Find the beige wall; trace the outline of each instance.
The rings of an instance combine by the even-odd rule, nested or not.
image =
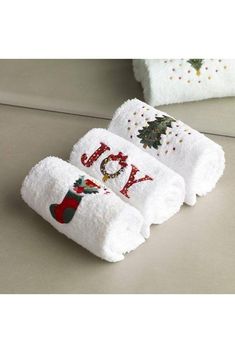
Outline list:
[[[110,118],[117,107],[126,99],[135,97],[143,99],[141,85],[135,81],[132,71],[132,60],[0,60],[0,104],[7,104],[68,113],[105,118]],[[160,107],[164,111],[174,115],[193,127],[203,132],[235,136],[235,98],[222,98],[182,104],[177,104]]]

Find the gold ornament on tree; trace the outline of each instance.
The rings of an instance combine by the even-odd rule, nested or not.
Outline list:
[[[201,73],[200,70],[203,64],[204,59],[189,59],[187,62],[191,64],[191,65],[196,71],[196,75],[199,76],[200,76]]]

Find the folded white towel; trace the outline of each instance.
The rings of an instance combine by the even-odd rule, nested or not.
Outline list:
[[[215,143],[207,137],[186,125],[182,122],[171,117],[167,114],[153,108],[137,99],[132,99],[124,103],[115,113],[109,127],[110,131],[127,139],[178,173],[184,178],[186,186],[186,195],[185,202],[190,205],[194,205],[196,201],[196,195],[203,196],[214,188],[219,178],[222,176],[225,164],[223,148]]]
[[[145,224],[143,228],[142,233],[145,237],[149,237],[149,227],[151,223],[160,224],[179,211],[185,196],[185,187],[183,178],[167,167],[139,149],[131,143],[120,137],[104,129],[92,129],[74,145],[70,158],[70,162],[75,165],[84,170],[88,170],[91,175],[100,180],[103,180],[107,186],[117,193],[122,199],[135,207],[141,212],[144,217]]]
[[[134,59],[133,64],[134,74],[137,81],[140,81],[143,87],[144,97],[146,102],[153,106],[206,99],[216,97],[235,96],[235,60],[219,59],[146,59]]]
[[[139,234],[143,223],[143,219],[140,213],[133,207],[125,203],[110,190],[103,186],[95,180],[79,169],[60,159],[55,157],[47,157],[34,166],[24,181],[21,190],[22,197],[26,203],[60,232],[64,234],[91,252],[105,260],[112,262],[119,261],[124,259],[124,254],[134,249],[144,242],[144,238]]]

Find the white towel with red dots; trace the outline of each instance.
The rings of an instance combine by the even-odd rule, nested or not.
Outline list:
[[[179,211],[185,196],[185,187],[183,178],[167,167],[155,159],[139,149],[130,142],[104,129],[92,129],[74,145],[70,158],[70,162],[81,169],[86,171],[95,178],[102,181],[127,203],[135,207],[142,213],[145,223],[143,227],[142,234],[147,238],[149,235],[149,228],[150,224],[159,224],[165,221]]]
[[[225,165],[224,153],[222,147],[211,140],[204,135],[195,130],[178,120],[161,111],[157,110],[137,99],[133,99],[125,102],[115,113],[109,127],[110,131],[130,141],[141,149],[179,174],[184,178],[186,187],[186,193],[185,202],[189,205],[194,205],[196,202],[196,195],[203,196],[212,190],[223,173]],[[146,166],[149,164],[146,159]]]
[[[27,204],[60,232],[64,234],[94,254],[101,258],[111,262],[115,262],[124,259],[124,254],[129,252],[137,247],[144,242],[144,238],[140,233],[143,223],[143,219],[140,213],[133,207],[125,203],[110,190],[100,183],[82,171],[68,163],[56,157],[47,157],[34,166],[24,181],[21,190],[22,197]]]
[[[133,67],[136,80],[142,84],[145,101],[149,104],[153,106],[199,100],[217,97],[235,96],[235,60],[221,59],[135,59],[133,62]]]

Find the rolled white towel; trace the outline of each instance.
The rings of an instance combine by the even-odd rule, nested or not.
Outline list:
[[[133,207],[125,203],[110,190],[103,186],[95,180],[79,169],[60,159],[55,157],[47,157],[34,166],[24,181],[21,190],[22,197],[26,203],[60,232],[64,234],[94,254],[110,262],[115,262],[124,259],[124,254],[133,250],[144,242],[144,237],[139,233],[143,223],[142,215]]]
[[[186,125],[182,122],[171,117],[167,114],[153,108],[137,99],[133,99],[125,102],[115,113],[109,127],[110,131],[132,142],[142,150],[147,152],[182,176],[184,178],[186,186],[186,193],[185,202],[190,205],[196,204],[196,195],[202,196],[212,190],[223,173],[225,165],[224,153],[222,147],[211,140],[204,135]]]
[[[151,223],[160,224],[179,211],[185,196],[185,187],[183,178],[167,167],[139,149],[131,143],[120,137],[104,129],[92,129],[74,145],[70,158],[70,162],[83,170],[88,170],[91,175],[100,180],[104,181],[106,185],[125,201],[137,208],[143,215],[145,223],[142,230],[142,234],[147,238],[149,235],[149,227]]]
[[[134,77],[142,84],[145,101],[149,104],[153,106],[206,99],[216,97],[235,96],[235,60],[233,59],[181,59],[134,59],[133,62]]]

